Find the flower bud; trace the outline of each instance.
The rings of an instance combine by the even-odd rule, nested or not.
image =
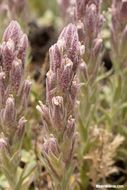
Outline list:
[[[81,63],[79,68],[81,72],[81,75],[83,72],[83,79],[84,77],[87,82],[88,78],[88,69],[86,64],[83,60],[82,63]]]
[[[49,108],[40,101],[39,100],[39,104],[40,105],[36,106],[36,109],[40,112],[42,117],[42,122],[45,124],[43,125],[47,125],[45,126],[49,128],[51,125],[49,112]]]
[[[61,67],[61,62],[62,60],[60,51],[56,43],[55,45],[51,46],[50,50],[49,48],[50,63],[50,69],[54,72],[56,73],[57,69]]]
[[[59,154],[59,149],[58,144],[56,138],[54,138],[53,136],[48,139],[46,140],[45,141],[43,145],[43,150],[45,153],[50,155],[50,153],[52,153],[57,157]]]
[[[70,116],[67,122],[66,130],[66,134],[68,138],[72,138],[75,130],[75,120],[76,119],[72,118],[72,116]]]
[[[93,4],[89,5],[91,6],[87,6],[86,11],[86,17],[85,21],[86,20],[85,22],[86,26],[86,30],[87,34],[86,34],[89,39],[90,42],[97,37],[97,26],[98,22],[97,11],[96,6]]]
[[[16,113],[15,104],[14,99],[11,95],[7,100],[6,103],[3,113],[3,118],[2,119],[4,123],[4,124],[8,126],[9,124],[10,128],[13,122],[14,124]]]
[[[47,74],[46,73],[47,79],[47,85],[49,90],[50,90],[54,89],[55,85],[56,81],[55,83],[56,79],[56,77],[55,72],[54,74],[52,70],[49,70]]]
[[[28,80],[26,80],[23,85],[22,88],[20,96],[21,94],[21,105],[24,110],[26,108],[28,104],[28,100],[31,86],[31,82]]]
[[[15,56],[14,49],[14,43],[10,38],[8,41],[3,43],[1,49],[2,47],[2,52],[3,64],[3,68],[7,76],[8,76],[12,66],[12,62],[13,62]]]
[[[14,90],[15,93],[17,93],[19,89],[21,82],[23,71],[22,64],[20,60],[14,60],[12,64],[12,67],[10,77],[11,82],[12,90]]]
[[[58,41],[62,39],[64,39],[65,43],[65,49],[67,47],[69,49],[71,45],[71,43],[73,36],[75,30],[77,30],[75,25],[71,24],[69,24],[66,28],[65,26],[61,33],[58,39]]]
[[[53,97],[52,100],[52,107],[49,109],[51,109],[50,113],[51,111],[51,116],[53,127],[57,129],[63,129],[64,122],[63,124],[64,116],[64,108],[63,101],[63,97],[59,96],[55,96],[57,97]]]
[[[72,82],[70,90],[70,95],[72,110],[76,107],[75,106],[76,101],[78,90],[79,92],[79,87],[80,87],[77,77],[76,79],[76,76]]]
[[[22,63],[23,68],[24,66],[26,54],[26,50],[28,46],[28,39],[26,34],[23,34],[19,42],[18,51],[18,58],[21,59]]]
[[[69,89],[72,77],[72,73],[73,63],[71,62],[72,61],[66,58],[65,62],[66,60],[66,66],[65,64],[64,69],[61,76],[61,81],[60,79],[61,83],[60,81],[61,84],[61,87],[64,92]]]
[[[16,146],[19,145],[22,143],[22,139],[25,131],[25,123],[28,121],[24,119],[26,118],[22,117],[19,121],[18,124],[18,126],[15,133],[13,138],[13,142],[14,146],[18,147]]]
[[[54,74],[52,70],[50,70],[49,72],[48,70],[46,81],[46,98],[47,102],[51,102],[52,98],[54,95],[54,90],[56,86],[56,77],[55,72]]]
[[[28,121],[24,119],[26,118],[22,117],[19,121],[18,126],[16,133],[17,137],[20,139],[21,139],[24,133],[25,127],[25,123]]]
[[[17,21],[11,21],[9,25],[6,29],[3,36],[3,41],[7,41],[6,42],[10,39],[13,40],[15,45],[17,45],[17,44],[19,41],[20,37],[22,34],[22,32],[20,26]]]

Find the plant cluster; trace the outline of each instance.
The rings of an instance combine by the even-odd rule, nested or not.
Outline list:
[[[0,189],[19,190],[39,190],[43,189],[66,190],[91,190],[96,189],[96,184],[105,185],[123,185],[123,189],[126,189],[127,167],[127,105],[127,90],[126,86],[127,80],[127,0],[115,0],[106,2],[101,0],[58,0],[57,4],[60,11],[61,23],[57,16],[51,15],[55,18],[54,27],[54,31],[56,32],[57,40],[52,39],[52,42],[57,41],[49,49],[42,66],[40,62],[34,68],[40,69],[40,74],[37,81],[31,76],[30,59],[26,58],[28,46],[28,39],[26,34],[22,31],[18,22],[14,20],[15,18],[25,26],[28,26],[23,19],[30,20],[28,13],[27,15],[28,5],[27,1],[14,0],[7,2],[0,1],[0,8],[3,17],[6,11],[6,23],[11,20],[3,35],[0,47]],[[34,45],[44,56],[44,53],[42,49],[44,40],[50,36],[35,23],[30,23],[31,28],[29,36],[30,44]],[[111,69],[106,70],[107,56],[111,63]],[[33,31],[36,32],[39,39],[33,38],[30,36]],[[49,21],[49,14],[43,18]],[[42,72],[44,77],[42,82]],[[32,46],[30,50],[32,52]]]

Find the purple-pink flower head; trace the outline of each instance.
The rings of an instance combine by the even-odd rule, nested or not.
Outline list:
[[[12,39],[16,45],[18,43],[21,36],[23,34],[21,30],[20,26],[17,21],[11,21],[9,25],[6,29],[3,36],[3,41],[7,42],[9,39]]]
[[[64,52],[71,61],[72,61],[73,65],[73,70],[76,71],[78,67],[81,60],[81,55],[80,48],[81,44],[80,44],[78,35],[77,28],[74,24],[69,24],[68,26],[64,28],[59,37],[59,40],[63,40],[65,42],[63,43],[64,47],[63,50]]]

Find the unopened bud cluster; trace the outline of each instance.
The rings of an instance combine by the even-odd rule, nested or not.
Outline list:
[[[81,51],[80,44],[77,31],[76,26],[72,24],[70,24],[64,28],[59,37],[57,43],[52,46],[49,51],[50,61],[50,69],[47,74],[46,85],[46,97],[47,105],[45,105],[40,102],[40,104],[37,108],[41,114],[43,123],[47,130],[47,137],[43,145],[43,153],[46,160],[48,166],[52,172],[52,175],[56,177],[59,181],[60,178],[63,179],[67,169],[72,165],[72,160],[74,148],[76,132],[75,134],[75,110],[77,94],[79,88],[79,84],[76,75],[78,67],[81,61]],[[59,166],[58,168],[57,162],[59,162]]]

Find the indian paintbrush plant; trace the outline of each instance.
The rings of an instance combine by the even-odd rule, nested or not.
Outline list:
[[[73,12],[72,14],[71,12],[71,19],[75,24],[77,28],[79,39],[82,46],[82,61],[80,64],[80,68],[79,75],[80,81],[83,85],[81,87],[79,99],[80,99],[78,117],[79,125],[78,123],[80,133],[82,138],[82,143],[81,143],[83,148],[80,149],[81,153],[78,153],[80,161],[82,156],[88,151],[88,147],[86,147],[90,144],[89,140],[88,135],[89,128],[93,122],[94,118],[95,117],[96,117],[98,101],[99,86],[97,80],[98,73],[100,68],[101,57],[102,45],[102,41],[100,33],[101,31],[104,19],[101,13],[101,1],[96,1],[92,0],[90,1],[78,0],[74,0],[72,5],[71,1],[69,1],[67,8],[67,12],[70,8]],[[85,167],[85,163],[81,167],[81,175],[82,185],[85,190],[86,187],[87,179]],[[70,19],[70,15],[68,13],[69,17],[68,20]]]
[[[21,153],[22,145],[25,129],[26,121],[25,116],[25,112],[27,108],[28,100],[31,84],[30,80],[25,80],[24,70],[25,64],[25,59],[26,51],[28,44],[27,36],[22,31],[19,24],[15,21],[11,21],[9,25],[6,29],[3,36],[2,43],[0,47],[0,106],[0,168],[4,175],[5,175],[8,182],[12,190],[19,190],[24,188],[23,184],[26,174],[22,171],[19,170],[19,166],[21,159]]]
[[[78,0],[72,1],[70,0],[67,6],[64,0],[59,2],[65,4],[67,8],[66,7],[67,11],[69,9],[73,10],[73,19],[72,19],[76,26],[78,31],[79,40],[82,46],[82,61],[80,64],[80,71],[79,73],[80,77],[80,82],[84,83],[81,88],[80,99],[81,101],[79,114],[85,128],[90,124],[88,124],[91,120],[92,115],[91,111],[97,108],[95,108],[97,104],[96,103],[97,99],[96,98],[98,95],[98,87],[97,76],[100,75],[101,66],[100,65],[102,54],[102,45],[101,30],[103,25],[104,19],[104,18],[101,13],[101,1],[89,0],[91,1]],[[92,109],[91,107],[92,104]],[[81,122],[80,125],[81,127]]]
[[[112,70],[112,74],[108,79],[106,85],[103,85],[103,94],[102,103],[105,107],[106,108],[101,107],[102,111],[106,115],[106,113],[113,113],[109,115],[107,115],[109,117],[108,122],[113,128],[113,130],[117,131],[117,130],[121,133],[125,135],[125,133],[126,129],[123,127],[119,128],[119,126],[126,126],[126,104],[127,96],[126,92],[127,72],[127,67],[126,69],[127,61],[127,56],[126,52],[127,48],[127,1],[121,0],[119,1],[115,0],[112,2],[111,15],[111,19],[110,28],[111,34],[110,38],[111,42],[111,58],[113,66]],[[106,98],[108,93],[109,95],[110,93],[110,98],[108,99]],[[107,111],[103,109],[107,109],[109,111]],[[118,110],[119,107],[119,112]],[[104,119],[106,122],[105,118]]]
[[[82,147],[78,153],[79,157],[79,161],[81,164],[81,158],[86,155],[90,153],[92,144],[89,136],[90,136],[89,132],[91,125],[94,126],[95,124],[99,127],[101,124],[103,127],[103,117],[107,121],[105,118],[106,112],[104,112],[103,105],[100,105],[101,101],[100,102],[99,96],[102,92],[105,85],[103,83],[105,79],[111,74],[111,70],[109,73],[104,73],[103,65],[100,65],[102,56],[102,43],[101,32],[104,21],[104,18],[101,12],[101,1],[92,0],[88,1],[80,0],[75,0],[72,5],[71,0],[66,7],[66,12],[71,9],[74,13],[71,12],[71,19],[76,25],[78,31],[79,39],[81,43],[85,48],[82,58],[82,62],[80,65],[80,70],[79,74],[80,82],[85,84],[81,86],[79,99],[80,99],[78,116],[79,125],[79,129],[82,139],[81,141]],[[93,165],[90,165],[86,160],[82,160],[81,169],[81,174],[80,178],[81,182],[81,186],[83,189],[87,189],[88,183],[89,178],[91,178],[93,188],[95,188],[95,184],[102,178],[98,178],[96,174],[99,172],[97,172],[93,177],[87,174],[92,171]],[[113,20],[113,25],[119,25],[124,26],[117,18],[119,14],[114,14],[116,18],[115,23]],[[117,33],[117,35],[113,34],[115,39],[118,44],[117,47],[114,43],[114,48],[119,47],[119,42],[116,37],[119,33],[114,29],[113,31]],[[127,11],[122,11],[124,23],[125,25],[126,19],[126,12]],[[99,145],[103,147],[103,142],[100,140]],[[125,54],[124,60],[126,60],[126,53],[119,53],[121,55]],[[96,164],[96,169],[99,170],[100,166]],[[108,128],[107,122],[104,126],[104,128]],[[104,171],[100,172],[99,176],[102,176]],[[125,52],[126,50],[125,46],[122,45]],[[116,9],[121,9],[119,5]],[[110,123],[111,127],[113,127],[113,123]],[[108,159],[110,159],[110,155],[107,155]],[[117,63],[116,65],[118,66],[121,65]],[[126,5],[126,3],[124,0],[124,5]],[[99,149],[100,153],[101,155],[101,149]],[[119,145],[123,142],[120,141]],[[124,6],[124,10],[127,8]],[[117,51],[116,53],[117,57],[118,55]],[[126,44],[125,41],[124,39],[124,44]],[[62,1],[64,5],[64,0]],[[70,18],[70,14],[69,17],[68,22]],[[113,116],[108,116],[111,118]],[[115,121],[117,120],[115,117]],[[125,39],[125,33],[124,36]],[[107,168],[108,171],[108,165]],[[113,155],[112,158],[113,160]],[[101,158],[96,158],[99,159]]]
[[[126,140],[127,134],[126,124],[127,122],[127,104],[126,106],[127,98],[126,88],[127,78],[127,1],[125,0],[115,0],[112,2],[111,13],[111,18],[110,29],[111,33],[110,37],[111,47],[111,51],[110,55],[112,62],[112,73],[109,78],[108,76],[105,86],[104,84],[102,88],[101,103],[101,109],[103,114],[103,118],[102,122],[106,124],[115,134],[119,134],[123,135]],[[126,152],[127,151],[123,151],[127,144],[125,140],[122,148],[121,149],[120,160],[122,156],[122,158],[125,162]]]
[[[127,166],[127,140],[127,87],[126,89],[127,80],[127,0],[109,0],[105,1],[99,0],[58,0],[61,18],[53,10],[56,10],[56,4],[52,1],[48,0],[42,3],[32,0],[28,2],[16,0],[6,1],[7,2],[0,1],[0,5],[1,13],[0,18],[2,27],[0,33],[4,30],[4,26],[10,19],[17,18],[23,26],[27,26],[27,3],[32,9],[29,19],[32,19],[34,9],[38,16],[47,7],[48,9],[43,16],[28,25],[32,26],[33,34],[30,45],[34,46],[36,53],[31,52],[34,64],[41,76],[39,80],[33,81],[32,90],[30,90],[31,86],[31,82],[27,79],[27,74],[33,78],[30,68],[26,72],[26,52],[28,45],[27,35],[22,31],[20,26],[17,21],[11,21],[3,35],[0,47],[0,189],[17,190],[38,190],[42,189],[51,190],[91,190],[96,189],[96,185],[102,185],[103,190],[105,185],[122,185],[126,190]],[[112,66],[109,72],[106,70],[103,61],[106,62],[105,55],[108,47],[108,58]],[[50,35],[51,44],[56,43],[49,48],[48,42],[49,35]],[[57,37],[62,25],[62,29],[57,41],[53,36]],[[39,63],[44,63],[44,67],[38,67]],[[41,11],[41,4],[47,4]],[[55,29],[52,34],[50,24]],[[53,12],[49,11],[51,3]],[[43,23],[47,28],[45,33]],[[43,54],[48,55],[41,58]],[[35,7],[38,7],[38,13]]]
[[[41,158],[45,164],[46,168],[48,169],[49,173],[54,181],[53,182],[56,189],[62,190],[66,189],[70,189],[70,184],[69,180],[74,168],[73,158],[74,154],[74,150],[76,138],[76,120],[75,111],[77,103],[77,93],[79,90],[79,83],[77,77],[77,72],[79,65],[81,61],[81,49],[76,26],[72,24],[70,24],[64,28],[59,37],[57,43],[52,46],[49,51],[50,61],[50,69],[47,74],[46,85],[46,105],[40,102],[37,108],[41,114],[43,124],[47,132],[46,136],[44,140],[43,149],[43,158]]]

